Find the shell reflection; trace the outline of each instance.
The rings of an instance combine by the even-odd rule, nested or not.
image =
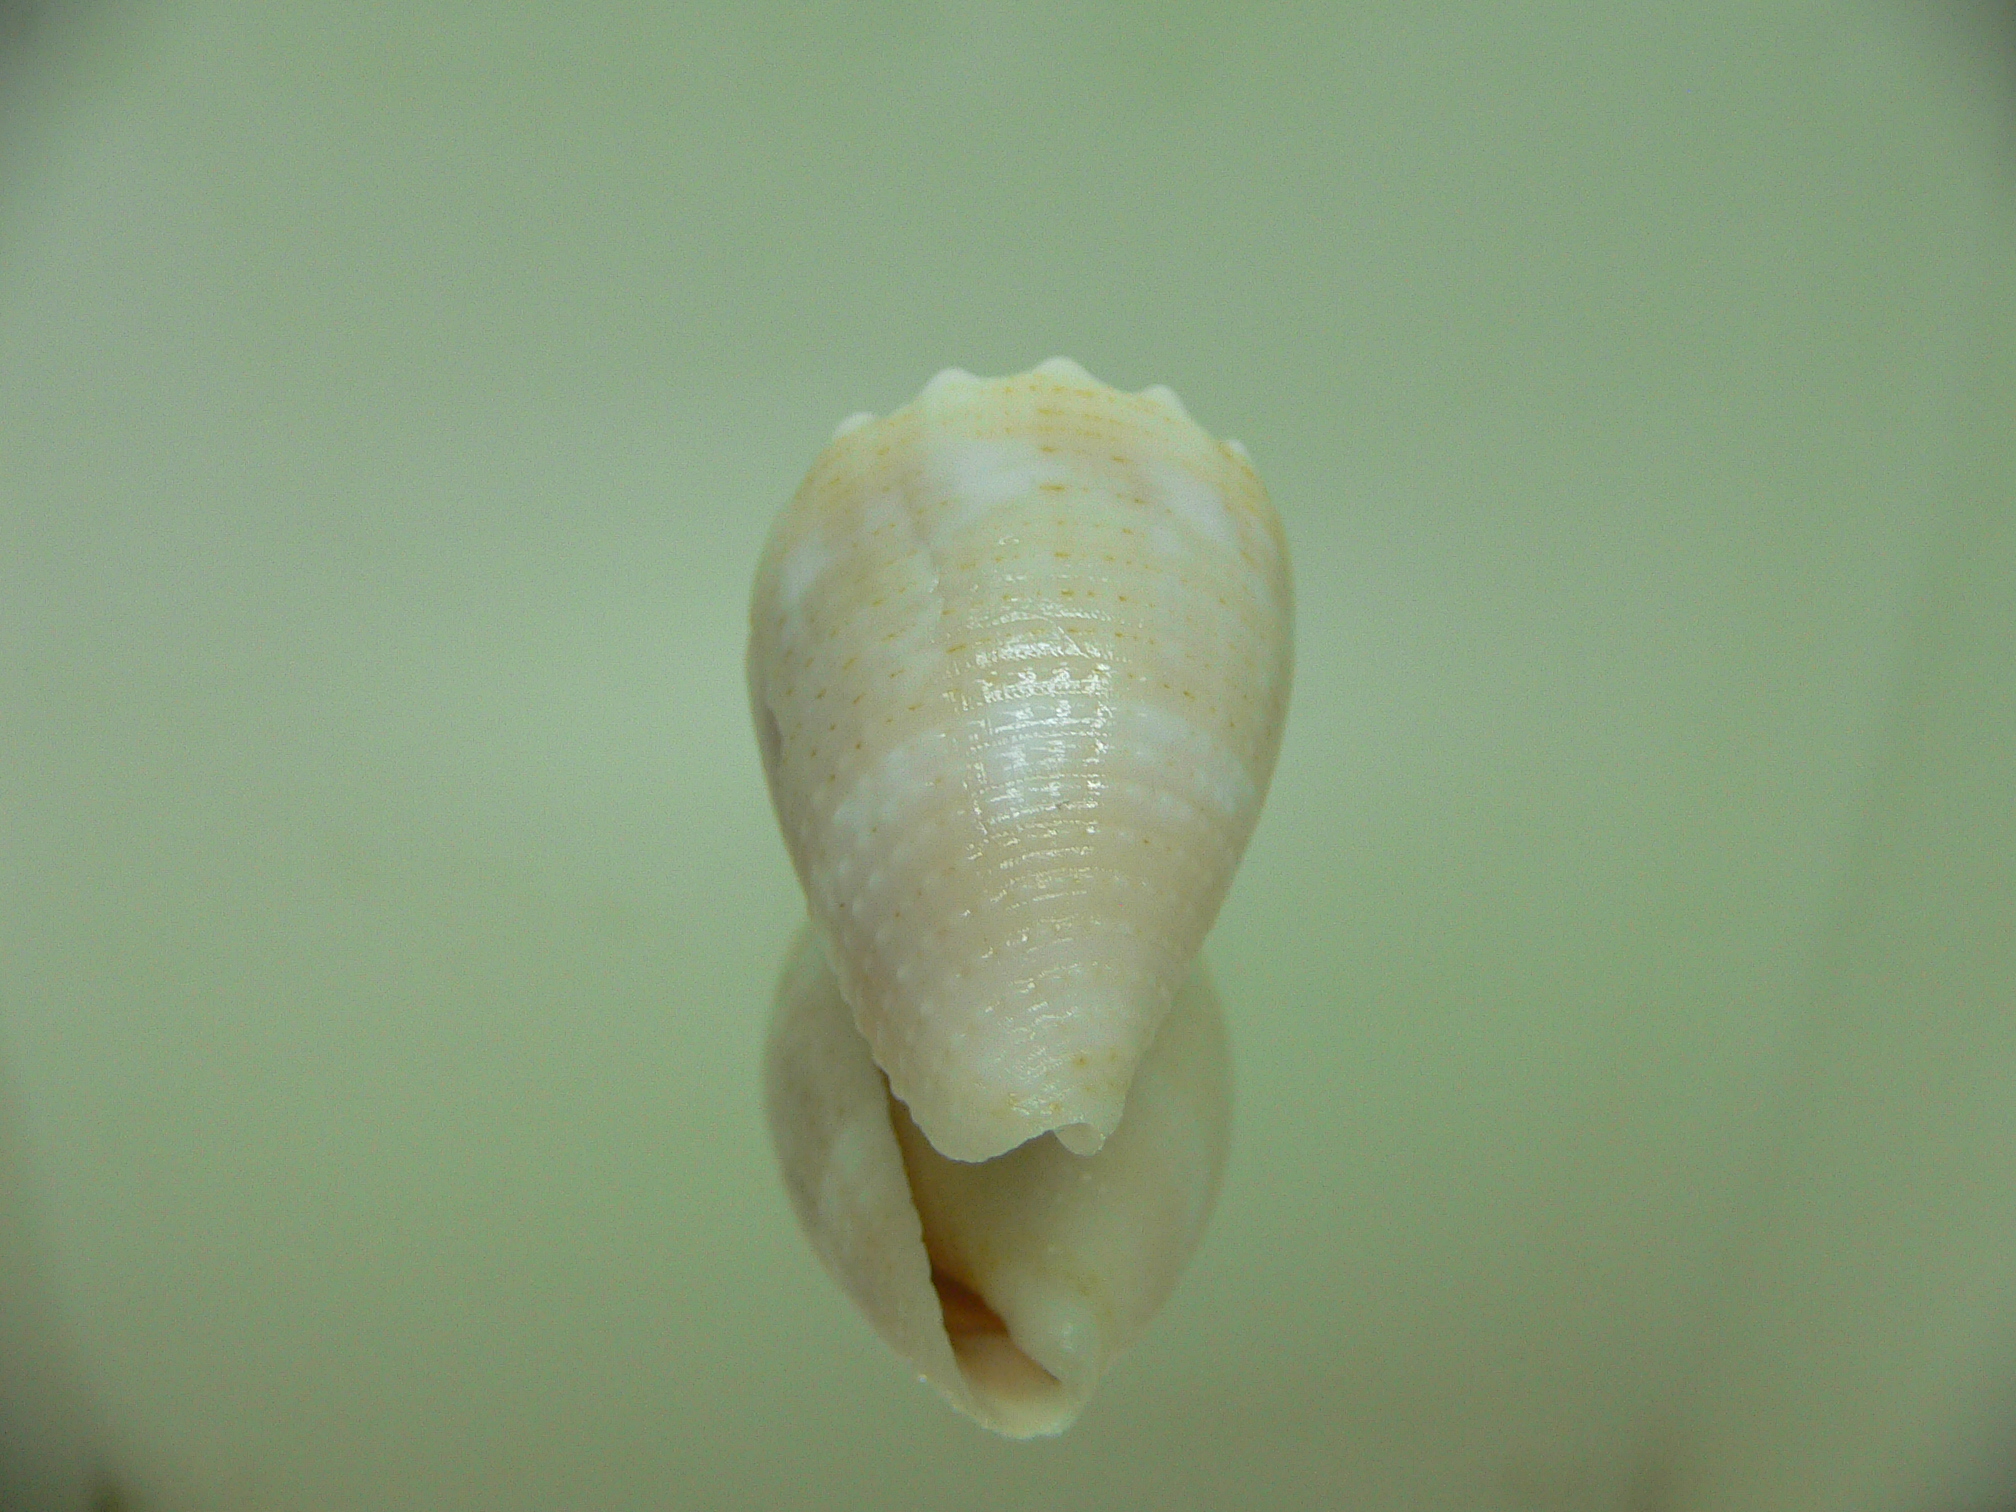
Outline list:
[[[1183,987],[1133,1080],[1126,1118],[1097,1154],[1077,1157],[1052,1138],[1037,1139],[985,1163],[956,1163],[933,1149],[889,1092],[809,925],[798,935],[776,998],[765,1063],[769,1126],[791,1200],[814,1250],[887,1343],[962,1411],[997,1432],[1018,1438],[1060,1432],[1074,1420],[1113,1358],[1137,1338],[1166,1299],[1204,1232],[1223,1170],[1230,1125],[1229,1059],[1219,1004],[1201,962]]]

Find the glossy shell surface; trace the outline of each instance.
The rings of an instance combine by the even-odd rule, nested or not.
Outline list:
[[[1072,1152],[1091,1154],[1120,1126],[1132,1080],[1218,911],[1259,811],[1278,750],[1290,685],[1292,607],[1287,555],[1278,518],[1242,449],[1204,433],[1166,388],[1123,394],[1058,358],[1027,373],[991,381],[950,369],[887,419],[850,418],[776,521],[756,578],[748,661],[751,703],[775,809],[841,992],[887,1083],[935,1150],[957,1161],[987,1160],[1050,1130]]]

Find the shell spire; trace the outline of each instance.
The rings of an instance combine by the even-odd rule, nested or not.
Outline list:
[[[1094,1153],[1120,1126],[1130,1085],[1216,915],[1258,814],[1278,749],[1290,684],[1291,583],[1280,523],[1246,456],[1198,428],[1169,389],[1121,393],[1062,358],[995,381],[949,368],[888,418],[849,417],[775,523],[755,583],[748,667],[752,706],[773,803],[841,993],[889,1086],[934,1149],[956,1161],[985,1161],[1048,1131],[1075,1154]]]

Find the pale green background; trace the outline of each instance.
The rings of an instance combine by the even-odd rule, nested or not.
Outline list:
[[[78,1507],[101,1468],[133,1509],[1499,1509],[1915,1508],[2008,1482],[2016,1431],[2016,1005],[2011,995],[2012,707],[2010,58],[1985,11],[1757,6],[226,3],[55,9],[0,77],[0,1411],[17,1505]],[[913,1385],[813,1263],[774,1179],[755,1088],[762,1015],[800,901],[763,794],[740,681],[746,586],[766,523],[844,412],[894,407],[943,364],[1006,373],[1058,352],[1125,387],[1171,383],[1205,425],[1247,442],[1285,517],[1299,574],[1299,687],[1273,798],[1210,947],[1235,1025],[1238,1137],[1221,1209],[1186,1284],[1062,1442],[996,1442]]]

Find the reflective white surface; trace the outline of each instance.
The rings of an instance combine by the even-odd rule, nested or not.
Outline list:
[[[0,1293],[19,1352],[0,1382],[61,1506],[100,1459],[134,1508],[856,1507],[1915,1508],[2008,1466],[2012,1197],[2011,894],[2009,60],[1960,23],[1871,11],[1696,7],[1670,19],[1405,7],[370,7],[191,2],[50,27],[0,153]],[[1233,1162],[1204,1250],[1157,1324],[1061,1442],[996,1444],[901,1379],[803,1251],[770,1163],[756,1081],[765,1004],[801,905],[765,800],[741,683],[747,583],[767,522],[842,414],[890,408],[946,363],[1000,373],[1062,349],[1120,385],[1170,382],[1205,427],[1246,441],[1287,522],[1299,579],[1297,697],[1272,799],[1210,947],[1238,1058]]]

